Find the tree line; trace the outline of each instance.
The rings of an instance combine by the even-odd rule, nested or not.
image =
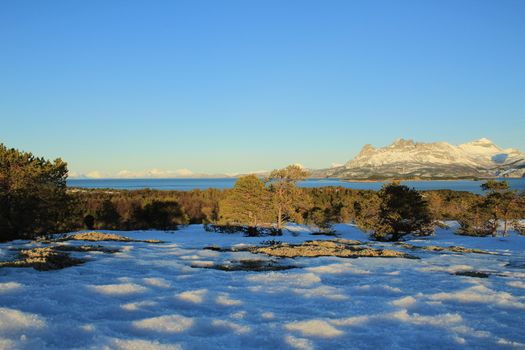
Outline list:
[[[459,224],[458,234],[482,236],[501,234],[506,235],[510,227],[523,233],[524,229],[518,220],[525,217],[525,195],[512,191],[504,181],[488,181],[482,185],[486,195],[447,190],[418,191],[396,182],[388,183],[379,191],[350,189],[339,187],[301,188],[296,184],[308,175],[302,168],[294,165],[273,171],[266,179],[251,175],[239,177],[232,189],[215,189],[182,191],[91,189],[66,188],[67,164],[59,159],[51,161],[0,145],[0,239],[32,238],[40,235],[84,229],[102,229],[125,230],[150,229],[171,230],[185,224],[205,224],[220,230],[246,229],[253,234],[270,229],[277,235],[288,222],[310,225],[321,233],[331,233],[333,224],[352,222],[378,240],[398,240],[408,234],[427,235],[432,233],[435,225],[446,220],[457,220]]]

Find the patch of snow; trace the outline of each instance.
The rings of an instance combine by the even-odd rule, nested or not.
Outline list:
[[[148,290],[146,287],[137,284],[131,283],[123,283],[121,284],[94,285],[90,286],[91,289],[102,294],[111,295],[120,295],[131,294],[142,293]]]
[[[406,308],[411,306],[416,303],[416,299],[414,297],[410,296],[405,296],[407,297],[400,298],[392,301],[391,304],[395,306],[400,307]]]
[[[312,273],[287,273],[269,272],[271,273],[264,274],[252,275],[247,277],[247,281],[262,283],[266,284],[279,283],[284,283],[288,285],[306,286],[310,286],[317,283],[321,281],[321,280],[316,274]]]
[[[220,294],[216,299],[216,303],[220,305],[227,306],[237,306],[242,304],[242,301],[230,298],[227,294]]]
[[[216,319],[212,321],[212,326],[219,328],[227,329],[239,334],[249,333],[251,330],[251,328],[247,326],[240,325],[236,323],[229,321],[220,319]]]
[[[154,301],[150,301],[146,300],[147,301],[143,301],[128,303],[121,305],[121,308],[128,311],[136,311],[146,307],[155,306],[159,303]]]
[[[275,318],[275,314],[272,312],[263,312],[261,315],[263,319],[270,320]]]
[[[195,321],[191,318],[178,315],[168,315],[157,317],[149,318],[133,322],[133,326],[138,329],[151,331],[155,332],[178,333],[184,332],[192,327]]]
[[[318,274],[339,274],[346,273],[363,274],[367,274],[370,272],[367,270],[360,269],[353,267],[352,263],[335,263],[337,264],[321,265],[323,266],[311,267],[304,270],[306,270]]]
[[[126,350],[182,350],[181,346],[177,344],[163,344],[156,341],[150,341],[139,339],[113,339],[107,349]]]
[[[29,350],[38,349],[192,349],[216,348],[233,349],[311,349],[344,348],[369,349],[470,348],[474,349],[523,348],[525,343],[525,321],[522,316],[525,306],[524,287],[525,238],[511,231],[508,237],[470,237],[454,235],[453,230],[438,229],[435,236],[407,238],[407,242],[414,245],[461,246],[492,251],[492,255],[411,250],[386,242],[369,242],[368,236],[352,225],[339,224],[334,226],[341,238],[362,240],[375,247],[407,251],[421,259],[341,258],[335,257],[276,259],[284,265],[293,265],[298,268],[277,272],[229,271],[201,268],[246,259],[275,259],[247,252],[219,252],[202,249],[208,246],[229,247],[258,245],[269,237],[245,237],[241,234],[222,234],[206,232],[201,225],[189,225],[175,232],[151,231],[133,231],[120,233],[134,239],[158,239],[168,243],[111,242],[108,246],[127,250],[125,255],[111,254],[92,255],[90,262],[61,270],[41,272],[28,268],[5,268],[0,271],[0,348]],[[286,230],[276,240],[296,244],[313,238],[302,225],[294,225],[293,232]],[[0,244],[1,252],[42,245],[36,242],[17,241]],[[488,271],[488,279],[452,275],[464,271]],[[318,235],[315,239],[334,239]],[[67,242],[77,246],[83,242]]]
[[[0,294],[13,292],[18,290],[22,288],[23,286],[22,284],[15,282],[6,282],[4,283],[0,283]]]
[[[310,340],[302,338],[295,337],[291,335],[289,335],[285,337],[285,342],[293,348],[295,349],[302,350],[313,350],[314,348],[313,344]]]
[[[477,285],[455,292],[442,292],[430,295],[429,298],[433,300],[448,301],[454,301],[462,303],[482,303],[495,305],[504,307],[519,308],[525,308],[525,303],[521,302],[514,296],[507,292],[495,291],[482,285]]]
[[[334,327],[329,323],[323,320],[315,319],[310,320],[297,322],[290,322],[285,325],[286,330],[297,331],[301,333],[306,336],[312,336],[328,338],[336,337],[345,333]]]
[[[339,289],[334,287],[326,286],[320,286],[313,288],[297,288],[293,289],[293,292],[307,298],[319,298],[319,297],[328,299],[333,300],[344,300],[350,298]]]
[[[416,314],[410,314],[405,310],[401,310],[388,315],[392,318],[399,321],[409,323],[444,327],[448,327],[453,324],[459,324],[463,322],[463,318],[458,314],[450,314],[450,313],[433,316],[427,316]]]
[[[246,311],[241,311],[234,313],[230,314],[230,317],[234,319],[239,319],[237,320],[244,319],[246,317],[247,313]]]
[[[44,319],[38,315],[30,313],[23,312],[18,310],[5,307],[0,307],[0,334],[4,334],[9,333],[15,331],[23,331],[29,329],[40,329],[45,327],[46,323]]]
[[[525,282],[519,281],[509,281],[511,282],[507,282],[507,286],[508,285],[512,287],[520,288],[525,289]]]
[[[162,278],[144,278],[143,280],[146,285],[163,288],[168,288],[170,287],[170,283],[166,280]]]
[[[208,291],[207,289],[200,289],[198,290],[192,290],[183,292],[178,294],[177,297],[178,299],[189,302],[197,304],[199,304],[203,302],[204,298]]]

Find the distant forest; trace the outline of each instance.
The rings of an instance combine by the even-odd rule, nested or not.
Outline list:
[[[293,166],[273,171],[268,178],[263,179],[250,175],[239,178],[232,189],[214,189],[185,191],[90,189],[67,188],[67,164],[59,159],[51,161],[0,144],[0,240],[29,239],[48,234],[86,229],[129,230],[145,230],[149,229],[176,230],[180,225],[205,224],[208,229],[223,232],[240,230],[252,234],[279,234],[288,222],[310,225],[321,234],[331,234],[335,223],[354,223],[377,240],[398,240],[407,234],[428,235],[445,220],[458,220],[460,225],[457,233],[480,236],[506,234],[511,227],[523,233],[524,229],[518,219],[525,218],[525,194],[510,190],[506,182],[490,181],[482,185],[486,195],[447,190],[417,191],[394,181],[378,191],[349,189],[340,187],[300,188],[295,184],[308,175],[303,169]]]

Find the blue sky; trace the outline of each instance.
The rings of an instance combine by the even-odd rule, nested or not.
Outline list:
[[[456,144],[487,136],[502,147],[525,148],[525,0],[355,1],[271,1],[198,1],[13,1],[0,1],[0,142],[48,157],[63,157],[73,172],[113,175],[124,169],[134,173],[153,168],[164,170],[186,168],[198,173],[241,172],[281,167],[293,162],[317,169],[350,160],[366,142],[382,147],[400,136],[426,142],[447,141]]]

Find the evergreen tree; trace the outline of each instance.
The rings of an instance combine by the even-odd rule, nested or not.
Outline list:
[[[272,200],[277,221],[277,229],[281,230],[285,221],[291,219],[296,221],[300,221],[300,215],[298,215],[297,210],[301,205],[305,199],[307,200],[305,192],[300,192],[296,185],[298,181],[304,180],[309,174],[301,167],[297,165],[291,165],[283,169],[273,170],[269,177],[270,185],[270,189],[272,193]]]
[[[270,199],[269,194],[264,182],[254,175],[247,175],[239,178],[236,182],[232,190],[229,191],[224,199],[219,202],[219,223],[230,225],[245,225],[255,227],[262,225],[267,225],[270,219]]]
[[[413,189],[398,183],[386,184],[380,191],[379,191],[362,204],[357,205],[358,216],[357,225],[363,229],[371,232],[373,239],[380,240],[398,241],[402,237],[408,234],[423,235],[427,235],[433,233],[433,225],[428,205],[419,192]]]
[[[136,208],[132,219],[135,221],[135,227],[141,227],[144,229],[150,229],[169,230],[176,229],[179,224],[187,224],[189,220],[178,203],[174,201],[156,201],[156,200],[140,208]]]
[[[457,233],[462,235],[477,236],[486,236],[495,234],[496,227],[494,226],[493,217],[487,206],[484,198],[480,198],[472,204],[464,213],[460,214],[458,219],[459,227]]]
[[[120,221],[120,216],[111,200],[107,199],[102,202],[101,207],[97,210],[96,215],[96,220],[99,228],[106,229],[118,229]]]
[[[335,220],[333,215],[331,213],[332,210],[330,208],[324,209],[324,210],[318,207],[314,207],[308,211],[307,216],[307,223],[313,225],[318,228],[318,233],[332,233],[332,224]]]
[[[67,164],[59,158],[52,162],[43,158],[36,157],[29,153],[7,148],[0,143],[0,240],[6,240],[18,238],[32,238],[37,235],[46,234],[58,230],[67,210],[68,198],[66,192]]]
[[[500,220],[503,222],[503,230],[502,235],[506,236],[508,229],[509,220],[515,219],[517,209],[518,199],[516,192],[510,189],[507,181],[500,181],[490,180],[481,185],[482,189],[487,192],[484,203],[484,205],[491,214],[492,217],[490,221],[493,228],[493,235],[496,235]]]

